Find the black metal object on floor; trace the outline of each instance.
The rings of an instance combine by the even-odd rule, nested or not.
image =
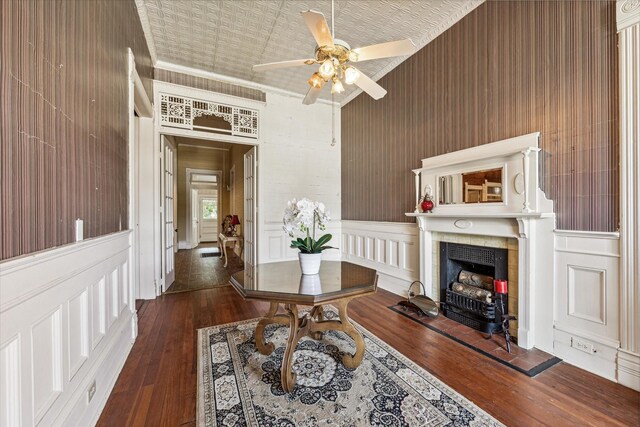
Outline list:
[[[511,354],[511,340],[509,328],[509,322],[512,320],[517,320],[515,316],[507,314],[504,314],[504,297],[507,295],[502,293],[497,293],[496,295],[499,302],[498,303],[500,308],[501,318],[501,330],[493,332],[489,332],[489,335],[484,339],[491,339],[494,333],[499,334],[504,334],[507,350]]]
[[[408,291],[408,297],[406,301],[400,301],[398,304],[405,310],[410,310],[421,316],[426,315],[430,317],[437,317],[439,312],[438,304],[430,298],[425,295],[426,291],[423,283],[419,281],[415,281],[410,284]],[[422,292],[422,294],[415,294],[412,289],[414,284],[419,284]]]

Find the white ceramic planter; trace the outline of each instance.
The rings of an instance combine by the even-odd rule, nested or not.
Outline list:
[[[299,252],[299,259],[302,272],[303,275],[314,275],[319,273],[322,257],[322,253],[308,254],[303,253]]]

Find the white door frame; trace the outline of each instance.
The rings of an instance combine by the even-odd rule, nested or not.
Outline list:
[[[214,102],[221,102],[227,104],[259,110],[260,120],[264,115],[265,102],[237,97],[165,82],[154,80],[154,110],[155,114],[154,125],[154,151],[158,157],[154,164],[154,206],[160,207],[160,146],[160,134],[182,137],[196,138],[204,140],[256,146],[257,157],[260,158],[262,135],[260,131],[257,139],[252,139],[168,126],[164,126],[159,119],[160,98],[161,94],[169,94]],[[162,268],[161,245],[156,243],[155,264],[156,295],[161,295],[160,280]],[[160,233],[161,227],[160,208],[155,210],[154,220],[154,233]],[[256,245],[260,230],[259,220],[256,220]],[[258,217],[257,199],[254,203],[254,211]],[[161,235],[157,234],[155,242],[160,242]],[[260,184],[257,179],[256,184],[256,192]]]
[[[257,200],[259,195],[257,186],[259,158],[258,159],[257,147],[246,152],[243,156],[243,196],[244,210],[243,229],[244,239],[243,246],[245,263],[254,266],[258,264],[257,257],[257,213],[255,209]],[[252,166],[252,169],[249,180],[247,172],[248,159],[251,159],[250,165]],[[251,205],[247,203],[247,197],[250,193],[253,202]],[[250,247],[247,249],[247,236],[249,236]],[[251,180],[251,191],[248,191],[249,183]],[[250,227],[247,226],[247,222],[251,223]],[[251,233],[246,232],[250,229]]]
[[[177,178],[176,174],[177,166],[177,147],[174,141],[161,135],[161,142],[164,137],[164,143],[161,143],[161,200],[161,256],[162,262],[161,287],[164,292],[173,282],[175,278],[175,251],[171,251],[171,281],[167,283],[168,272],[166,267],[168,263],[168,254],[167,249],[169,245],[167,239],[167,216],[167,196],[166,175],[168,167],[170,169],[172,185],[171,191],[172,195],[171,200],[172,205],[171,214],[172,219],[171,234],[171,244],[175,246],[176,226],[176,220]],[[167,161],[171,161],[171,166],[167,167]],[[169,160],[166,155],[168,151],[170,153]],[[169,150],[164,149],[169,147]]]
[[[192,219],[192,189],[197,189],[199,185],[193,185],[191,182],[191,174],[198,174],[217,175],[217,184],[216,186],[218,194],[218,211],[221,212],[223,207],[221,197],[221,186],[223,171],[219,170],[198,169],[192,168],[186,168],[186,198],[187,196],[186,204],[187,211],[186,214],[186,243],[192,247],[189,248],[193,249],[191,243],[193,239],[191,223]]]
[[[198,188],[190,188],[190,194],[188,211],[190,217],[188,230],[190,234],[188,242],[190,248],[193,249],[199,245],[200,241],[200,233],[199,214],[197,221],[198,222],[197,226],[193,226],[194,218],[193,208],[194,204],[197,204],[199,193]],[[197,230],[194,236],[194,227],[197,227]]]
[[[232,166],[229,171],[229,190],[230,210],[232,214],[237,211],[235,204],[235,192],[236,194],[235,188],[236,172],[235,165],[232,165]]]
[[[139,119],[135,116],[152,118],[154,113],[153,107],[135,67],[135,58],[131,49],[129,47],[128,52],[128,155],[128,227],[131,231],[130,238],[129,258],[131,263],[128,270],[130,289],[129,301],[135,301],[140,295],[140,247],[138,199],[139,195],[139,161],[138,154],[140,142],[139,135]],[[135,312],[135,303],[131,303],[131,307]],[[133,337],[137,336],[137,331],[132,331]]]

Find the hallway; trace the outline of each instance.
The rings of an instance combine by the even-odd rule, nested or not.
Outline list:
[[[229,260],[227,267],[224,267],[224,258],[219,253],[218,243],[203,243],[194,249],[190,250],[180,250],[175,254],[176,277],[174,282],[164,293],[171,293],[186,292],[195,290],[216,288],[227,285],[232,274],[243,269],[243,260],[234,253],[232,245],[227,248],[227,253]]]

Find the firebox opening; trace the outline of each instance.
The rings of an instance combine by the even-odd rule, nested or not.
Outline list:
[[[508,313],[508,297],[504,295],[496,295],[493,289],[493,279],[500,279],[506,280],[508,276],[508,253],[506,249],[494,248],[446,242],[440,242],[440,296],[442,311],[445,316],[482,332],[491,333],[500,331],[502,327],[502,314]]]

